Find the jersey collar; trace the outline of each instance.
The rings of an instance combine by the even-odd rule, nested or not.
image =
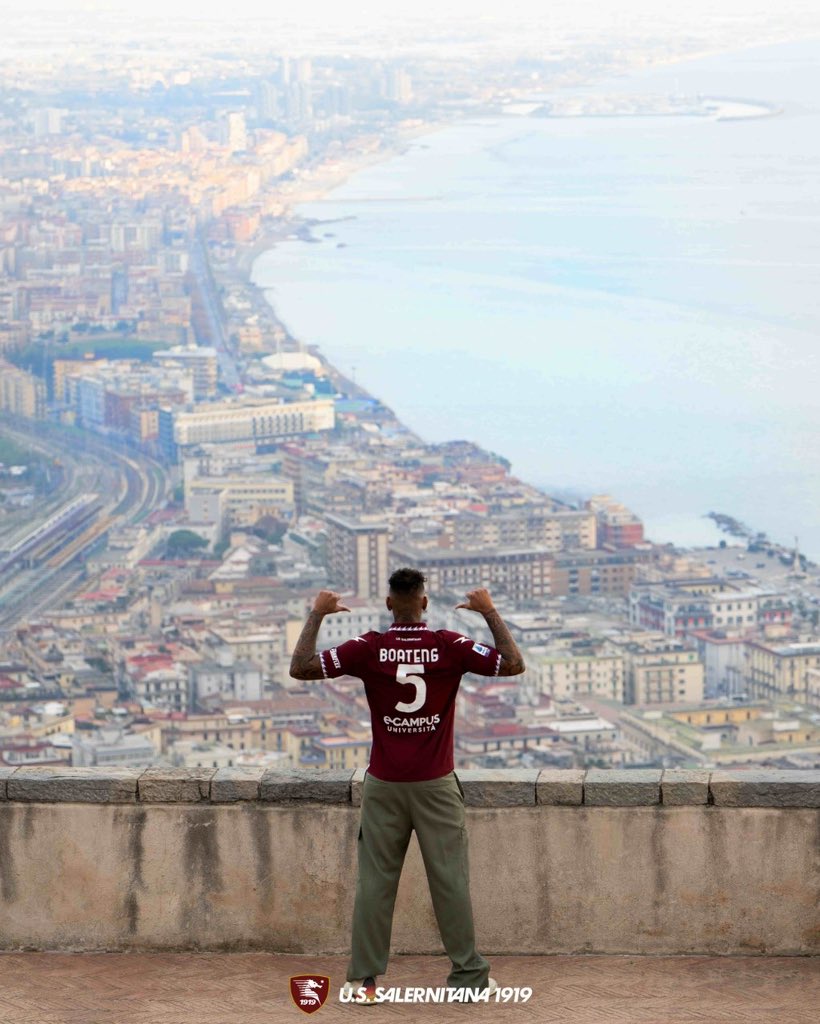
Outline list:
[[[391,624],[388,631],[420,631],[428,629],[426,622],[421,622],[419,623],[395,623]]]

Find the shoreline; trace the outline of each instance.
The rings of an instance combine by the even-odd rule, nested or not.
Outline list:
[[[304,203],[321,201],[331,192],[345,184],[357,173],[401,155],[407,150],[404,144],[448,128],[456,127],[472,119],[504,116],[504,106],[479,111],[473,110],[446,120],[426,121],[400,132],[398,138],[374,152],[343,158],[344,170],[325,181],[317,183],[316,190],[301,194],[297,192],[282,195],[283,212],[278,219],[296,225],[309,222],[294,214],[294,208]],[[593,87],[597,82],[618,81],[643,73],[652,73],[681,64],[805,41],[802,37],[789,36],[774,40],[760,41],[729,47],[720,47],[635,63],[628,68],[611,74],[594,75],[585,81],[559,85],[552,90],[557,97],[575,89]],[[716,120],[727,121],[778,116],[783,110],[769,102],[738,97],[711,96],[703,100],[731,104],[739,104],[760,111],[739,116],[717,116]],[[242,254],[238,254],[237,263],[245,265],[249,284],[258,288],[251,279],[254,259],[281,240],[274,231],[271,244],[264,244],[260,239],[247,246],[254,255],[249,259]],[[530,105],[531,101],[522,99],[512,101],[511,105],[523,104]],[[629,116],[682,116],[665,114],[634,114]],[[573,116],[590,117],[609,115],[583,114]],[[315,218],[311,223],[326,223]]]
[[[328,194],[345,184],[358,173],[405,154],[413,141],[457,125],[457,120],[425,122],[408,129],[386,145],[374,151],[343,157],[338,162],[339,168],[320,174],[323,164],[307,172],[316,174],[318,180],[306,188],[301,178],[294,190],[279,195],[283,207],[282,212],[274,218],[274,223],[264,228],[253,242],[238,248],[234,268],[246,279],[245,283],[263,293],[267,290],[253,281],[254,264],[259,257],[283,241],[293,241],[292,235],[300,236],[304,242],[318,242],[311,235],[310,229],[317,225],[336,223],[349,218],[307,218],[295,213],[295,207],[308,203],[321,202]],[[269,302],[272,313],[276,316],[275,307]]]
[[[285,343],[316,349],[317,347],[303,341],[289,327],[279,314],[268,294],[270,289],[254,282],[254,266],[259,257],[276,248],[278,243],[299,239],[310,244],[319,243],[312,230],[318,226],[337,223],[350,219],[346,217],[308,218],[295,213],[295,208],[302,204],[321,201],[331,192],[345,184],[356,174],[405,154],[413,141],[457,125],[460,121],[453,119],[423,122],[408,128],[383,146],[370,152],[348,156],[338,161],[338,169],[324,175],[318,173],[324,165],[320,165],[314,170],[319,180],[307,190],[295,189],[289,194],[279,196],[283,207],[282,211],[253,241],[242,247],[237,246],[237,254],[232,269],[265,303],[272,325],[284,331]],[[323,362],[343,379],[350,382],[323,354],[315,352]]]
[[[401,155],[406,151],[405,143],[464,123],[472,119],[504,116],[504,106],[482,112],[473,110],[449,119],[422,122],[402,132],[388,145],[368,154],[343,158],[344,170],[317,184],[316,190],[303,194],[296,192],[282,195],[283,211],[277,220],[297,226],[309,223],[327,223],[318,219],[304,219],[294,212],[295,207],[304,203],[322,201],[331,192],[345,184],[357,173]],[[586,81],[556,86],[552,92],[559,97],[578,88],[594,87],[596,82],[619,81],[644,73],[653,73],[677,65],[806,41],[801,37],[789,36],[773,40],[750,42],[738,46],[713,48],[638,62],[619,72],[589,77]],[[783,112],[781,108],[770,102],[737,97],[711,96],[703,100],[755,108],[756,112],[733,116],[710,115],[724,122],[779,116]],[[237,256],[237,267],[243,270],[251,286],[258,288],[252,280],[253,266],[256,259],[282,239],[277,232],[268,232],[269,243],[260,238],[247,246],[248,256],[244,251]],[[666,113],[655,115],[637,113],[628,116],[683,116]],[[530,105],[530,101],[522,98],[512,101],[511,105],[523,104]],[[577,117],[616,116],[610,115],[581,114]],[[536,105],[543,105],[543,99]]]
[[[494,119],[505,114],[502,109],[471,110],[448,120],[419,124],[374,152],[346,157],[333,172],[323,174],[320,164],[314,181],[300,181],[290,194],[282,196],[283,212],[276,220],[276,228],[253,242],[236,260],[249,286],[262,295],[272,320],[281,328],[290,343],[308,348],[342,381],[353,383],[319,351],[319,347],[302,341],[281,318],[270,294],[276,285],[263,286],[254,281],[254,267],[259,257],[283,241],[301,240],[316,243],[321,240],[312,234],[316,227],[340,222],[349,218],[305,217],[296,211],[302,204],[322,202],[334,191],[344,185],[357,173],[405,154],[414,140],[425,137],[446,128],[455,128],[474,119]],[[772,117],[782,114],[782,107],[764,101],[712,95],[701,97],[703,104],[714,104],[715,110],[697,114],[722,122]],[[699,52],[636,65],[616,75],[621,80],[645,73],[652,73],[677,64],[707,59],[797,42],[793,38]],[[592,112],[558,116],[589,117],[626,116],[638,117],[681,116],[686,112],[664,111],[657,113],[636,111],[622,114],[597,114]],[[695,551],[703,547],[703,542],[684,543],[672,540],[660,542],[683,552]],[[594,87],[602,78],[593,75],[583,86]],[[377,397],[356,384],[357,392],[381,402]],[[557,87],[555,93],[558,97],[568,88],[578,88],[576,82],[571,86]],[[697,516],[702,520],[710,518],[705,510]],[[785,546],[772,541],[772,545],[786,551]],[[408,433],[415,434],[402,423]]]
[[[699,96],[694,99],[687,97],[666,97],[659,105],[655,99],[656,109],[651,109],[652,101],[642,96],[643,107],[635,97],[629,97],[613,104],[611,94],[582,99],[567,97],[554,101],[546,100],[510,103],[499,108],[499,114],[511,118],[515,117],[554,120],[603,118],[608,119],[644,119],[678,117],[691,117],[709,119],[720,122],[776,117],[784,110],[773,103],[737,97]]]
[[[261,286],[254,281],[254,269],[257,259],[284,241],[300,240],[306,243],[315,244],[321,241],[312,234],[316,226],[344,222],[348,217],[308,218],[295,213],[295,207],[304,203],[319,201],[336,188],[344,184],[358,172],[404,154],[413,140],[450,127],[454,122],[435,121],[414,126],[378,149],[339,160],[337,169],[321,174],[324,163],[311,170],[318,180],[305,190],[302,181],[295,182],[292,192],[277,195],[281,202],[282,212],[272,217],[251,242],[236,246],[236,254],[228,272],[238,277],[244,286],[251,290],[253,304],[264,303],[265,313],[272,327],[281,331],[285,350],[305,349],[313,351],[331,371],[350,384],[349,380],[319,351],[318,347],[302,340],[281,317],[268,294],[270,288]]]

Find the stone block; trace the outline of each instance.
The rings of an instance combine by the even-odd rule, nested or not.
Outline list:
[[[122,767],[97,768],[93,767],[20,766],[6,779],[8,800],[44,802],[123,803],[135,803],[137,799],[137,783],[143,769]]]
[[[587,770],[584,782],[584,804],[594,806],[624,806],[653,805],[660,803],[660,782],[662,773],[662,769],[604,769],[594,768]]]
[[[351,782],[351,803],[353,806],[360,807],[362,802],[362,790],[366,769],[360,768],[354,771]]]
[[[193,768],[172,768],[161,766],[152,766],[142,772],[139,778],[139,801],[152,803],[199,802],[209,799],[211,780],[216,772],[214,768],[197,767]]]
[[[546,768],[541,770],[537,780],[536,789],[537,803],[547,805],[581,805],[583,801],[583,784],[585,773],[584,769],[566,769]]]
[[[7,780],[11,774],[18,769],[14,766],[0,766],[0,800],[7,800]]]
[[[311,769],[267,769],[263,776],[260,785],[260,797],[262,801],[287,804],[298,802],[306,802],[342,804],[350,802],[353,770]]]
[[[820,807],[820,770],[768,770],[764,769],[732,770],[713,770],[710,780],[710,791],[715,805],[730,807],[772,807],[815,808]]]
[[[677,806],[688,805],[706,805],[708,801],[710,771],[703,769],[665,769],[661,778],[661,802],[665,805]]]
[[[262,767],[242,767],[219,768],[212,777],[210,785],[210,798],[212,802],[223,803],[245,800],[255,801],[259,799],[261,781],[266,769]]]
[[[480,769],[476,770],[458,769],[456,773],[464,791],[465,805],[472,807],[495,807],[536,806],[536,785],[540,769]]]

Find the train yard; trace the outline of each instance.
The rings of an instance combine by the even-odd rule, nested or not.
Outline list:
[[[116,449],[77,430],[72,437],[43,425],[35,437],[3,421],[2,431],[18,442],[58,460],[64,472],[58,494],[49,495],[24,526],[16,522],[0,536],[0,633],[11,632],[20,621],[55,605],[84,579],[86,557],[104,544],[112,527],[138,522],[166,499],[167,479],[163,468],[149,459]]]

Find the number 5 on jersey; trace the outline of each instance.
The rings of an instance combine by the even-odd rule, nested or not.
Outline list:
[[[416,692],[414,700],[410,703],[400,702],[396,704],[396,710],[407,713],[415,712],[423,706],[426,700],[426,683],[419,673],[424,673],[425,664],[399,664],[396,668],[396,677],[398,682],[404,684],[409,683],[415,686]]]

